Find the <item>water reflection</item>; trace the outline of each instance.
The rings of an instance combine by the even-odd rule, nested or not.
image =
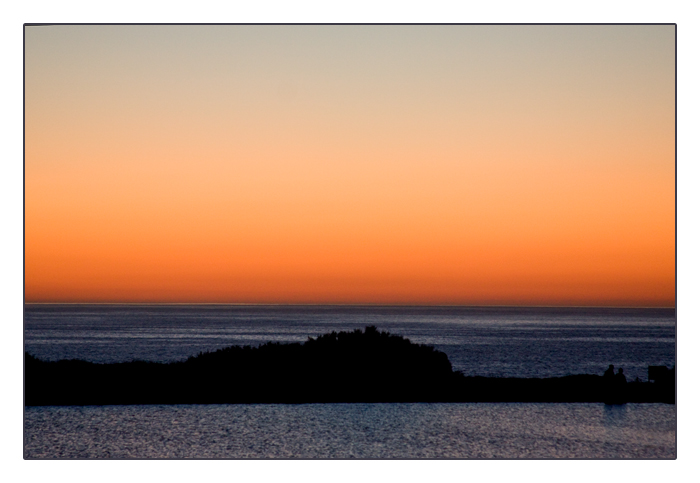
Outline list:
[[[627,418],[628,404],[605,404],[603,412],[603,425],[606,427],[617,427],[625,425]]]

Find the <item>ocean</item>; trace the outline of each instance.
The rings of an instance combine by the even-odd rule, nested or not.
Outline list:
[[[675,404],[629,404],[617,407],[598,404],[478,404],[352,404],[64,407],[29,407],[25,408],[25,458],[675,458]],[[169,362],[232,345],[257,345],[267,342],[301,342],[328,332],[353,330],[370,325],[446,352],[454,369],[469,375],[504,377],[550,377],[574,374],[602,374],[610,363],[622,368],[628,379],[647,380],[648,365],[675,365],[675,309],[463,307],[308,306],[194,305],[68,305],[26,304],[25,309],[25,351],[45,360],[78,359],[104,363],[137,360]]]

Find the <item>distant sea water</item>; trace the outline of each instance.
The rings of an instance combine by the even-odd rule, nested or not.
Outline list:
[[[614,406],[599,404],[477,403],[430,404],[348,404],[26,407],[24,421],[24,458],[675,458],[676,413],[674,404],[631,404]],[[648,365],[675,365],[675,309],[445,307],[169,305],[60,305],[26,304],[25,309],[25,351],[45,360],[74,358],[103,363],[135,360],[169,362],[232,345],[257,345],[267,342],[301,342],[324,333],[361,329],[369,325],[445,351],[455,369],[469,375],[508,377],[547,377],[586,373],[601,374],[610,363],[623,368],[628,378],[646,380]]]

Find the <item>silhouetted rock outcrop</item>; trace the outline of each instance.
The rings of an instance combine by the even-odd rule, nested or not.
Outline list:
[[[331,333],[308,339],[305,343],[268,343],[255,348],[234,346],[212,352],[202,353],[185,361],[165,364],[140,361],[111,364],[99,364],[76,360],[45,362],[25,353],[25,405],[173,404],[248,403],[390,402],[527,401],[552,402],[595,402],[604,400],[604,385],[601,376],[584,375],[541,379],[466,377],[453,370],[446,355],[429,346],[412,343],[407,339],[368,327],[363,331]],[[650,402],[655,401],[674,402],[648,383],[644,386],[629,383],[628,401]]]

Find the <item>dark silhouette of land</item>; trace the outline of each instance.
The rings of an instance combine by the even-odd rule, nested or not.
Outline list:
[[[268,343],[258,347],[236,346],[200,354],[181,362],[161,363],[138,361],[109,364],[100,364],[77,360],[42,361],[25,352],[25,405],[93,405],[156,404],[385,402],[610,402],[614,390],[614,403],[633,402],[658,402],[675,403],[675,376],[664,372],[663,382],[627,382],[621,390],[609,376],[580,375],[552,378],[509,378],[467,377],[453,369],[447,355],[429,346],[411,343],[408,339],[380,331],[371,326],[362,331],[332,333],[309,339],[304,343]]]

